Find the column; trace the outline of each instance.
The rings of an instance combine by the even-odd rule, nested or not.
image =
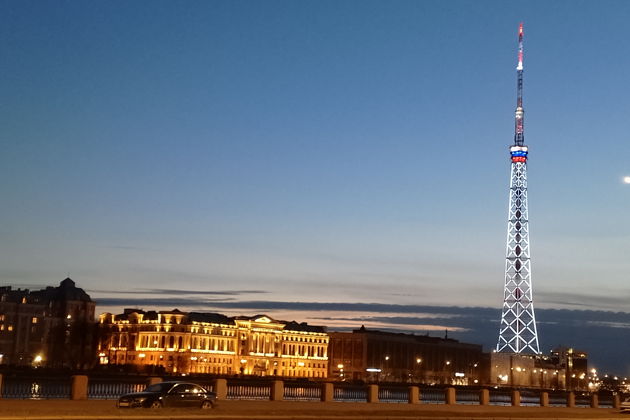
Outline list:
[[[419,387],[417,386],[410,386],[408,389],[408,402],[411,404],[418,404],[420,401],[420,396]]]
[[[87,400],[88,392],[88,377],[85,375],[72,375],[71,378],[71,400]]]
[[[543,407],[548,407],[549,405],[549,396],[548,392],[544,391],[542,391],[540,395],[540,406]]]
[[[370,384],[372,385],[368,385],[367,390],[367,402],[370,403],[377,403],[379,402],[378,393],[378,385]]]
[[[321,401],[324,402],[333,402],[334,400],[334,387],[333,383],[324,383],[322,384],[321,395]]]
[[[215,379],[213,383],[213,389],[217,396],[217,400],[223,400],[227,399],[227,381],[228,380],[220,378],[222,379]]]
[[[455,405],[456,403],[456,389],[453,387],[447,387],[445,390],[445,404],[448,405]]]
[[[274,380],[271,385],[271,393],[270,400],[273,401],[281,401],[283,400],[283,396],[284,386],[283,381],[278,380]]]
[[[490,399],[490,395],[489,390],[484,388],[479,391],[479,404],[482,405],[489,405]]]
[[[520,406],[520,391],[516,390],[512,390],[511,395],[511,405],[516,407]]]

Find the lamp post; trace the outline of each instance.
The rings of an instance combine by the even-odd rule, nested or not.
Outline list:
[[[452,361],[448,360],[446,361],[445,362],[445,370],[447,375],[446,382],[447,384],[451,383],[452,379],[451,370],[451,362]]]
[[[416,369],[418,377],[417,380],[418,378],[417,382],[423,382],[422,371],[422,358],[418,357],[416,359]]]

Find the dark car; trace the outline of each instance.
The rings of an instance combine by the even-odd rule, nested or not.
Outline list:
[[[131,393],[123,395],[118,398],[117,407],[122,408],[133,408],[140,407],[151,408],[174,407],[195,407],[205,409],[213,408],[216,402],[216,394],[207,390],[201,386],[193,383],[174,381],[172,382],[163,382],[150,385],[142,392]]]

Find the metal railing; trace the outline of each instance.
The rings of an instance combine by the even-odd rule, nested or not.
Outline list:
[[[554,407],[565,407],[567,404],[567,393],[563,392],[559,391],[561,392],[551,392],[547,395],[549,395],[549,406]]]
[[[311,401],[330,400],[330,394],[324,395],[324,383],[313,381],[286,381],[272,382],[273,378],[256,380],[236,379],[222,380],[220,392],[227,392],[227,400],[261,400],[280,399],[278,393],[272,393],[272,387],[281,386],[283,399],[290,401]],[[69,399],[74,392],[71,377],[32,377],[6,376],[1,380],[2,387],[0,397],[9,399]],[[83,378],[83,398],[96,399],[115,399],[123,394],[142,391],[148,383],[148,377],[104,377],[96,376],[88,379],[87,388]],[[549,407],[568,407],[573,401],[575,407],[589,407],[598,400],[600,408],[613,408],[619,401],[619,396],[607,391],[602,391],[597,399],[587,393],[570,393],[557,390],[547,392]],[[366,402],[368,398],[368,386],[360,383],[348,383],[339,382],[326,385],[328,391],[332,385],[332,401],[345,402]],[[385,403],[407,403],[414,398],[409,386],[402,384],[383,384],[378,387],[378,400]],[[418,387],[420,404],[446,404],[446,389],[439,387]],[[512,399],[517,393],[510,389],[487,388],[488,404],[496,406],[512,406]],[[459,405],[476,405],[481,404],[482,395],[480,389],[463,387],[455,390],[455,403]],[[532,389],[522,389],[518,392],[520,406],[540,406],[543,391]],[[215,382],[210,377],[184,378],[163,378],[169,380],[184,380],[197,383],[209,390],[214,390]]]
[[[490,405],[507,406],[511,405],[511,391],[495,390],[491,390],[490,392],[489,401]]]
[[[477,405],[480,403],[479,390],[458,389],[456,393],[456,403],[466,405]]]
[[[284,399],[294,401],[317,401],[321,400],[321,396],[322,392],[321,386],[318,384],[301,385],[297,384],[285,384],[284,389]]]
[[[378,391],[378,395],[379,401],[389,403],[407,403],[409,399],[409,392],[408,388],[404,387],[379,387]]]
[[[139,392],[145,389],[147,385],[147,381],[145,380],[133,382],[122,382],[118,380],[100,380],[97,379],[88,381],[88,399],[115,399],[124,394],[135,392]]]
[[[366,401],[367,397],[367,391],[364,385],[346,385],[334,384],[334,400],[342,402],[361,402]]]
[[[246,385],[240,384],[236,385],[228,384],[227,395],[227,399],[259,400],[269,400],[271,395],[271,384],[262,384]]]
[[[444,390],[435,388],[420,388],[420,402],[424,404],[445,404]]]
[[[63,379],[57,378],[39,378],[35,379],[29,378],[4,378],[2,386],[2,398],[17,399],[68,399],[71,395],[71,383],[70,378]]]

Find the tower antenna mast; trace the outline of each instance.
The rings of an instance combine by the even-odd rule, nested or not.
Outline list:
[[[524,52],[523,47],[523,23],[520,22],[518,36],[518,54],[517,75],[517,105],[515,115],[515,132],[514,145],[519,146],[524,146],[524,120],[523,97],[523,56]]]
[[[517,73],[517,105],[515,113],[515,130],[514,145],[510,147],[511,166],[505,275],[504,296],[497,352],[520,353],[539,353],[539,347],[532,293],[527,190],[527,168],[528,148],[524,143],[523,74],[523,23],[519,27],[518,37],[519,43]]]

